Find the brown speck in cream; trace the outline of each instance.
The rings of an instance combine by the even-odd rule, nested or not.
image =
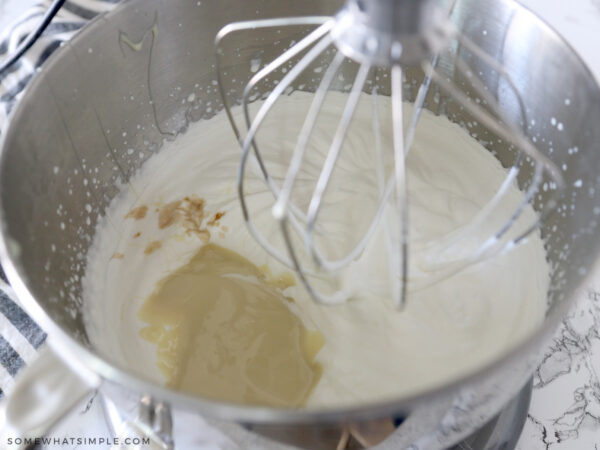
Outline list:
[[[204,219],[204,212],[205,200],[194,196],[190,197],[185,197],[182,203],[180,210],[183,215],[183,220],[182,224],[188,233],[195,233],[199,235],[204,242],[201,234],[206,236],[207,232],[210,239],[210,233],[201,226]]]
[[[117,252],[116,252],[112,255],[111,259],[122,259],[124,258],[124,254]]]
[[[167,204],[160,208],[158,219],[158,225],[161,230],[175,223],[179,218],[179,213],[178,209],[181,203],[181,200],[178,200]]]
[[[209,226],[212,226],[219,225],[218,222],[225,214],[225,212],[217,212],[212,219],[207,222],[208,227]]]
[[[141,232],[137,231],[139,232],[136,232],[133,236],[133,238],[137,238],[141,236]]]
[[[224,225],[222,227],[221,225],[221,229],[223,232],[227,232],[228,231],[228,227]]]
[[[160,241],[153,241],[149,243],[148,243],[144,251],[144,254],[148,255],[152,253],[162,247],[162,245]]]
[[[205,200],[195,196],[185,196],[182,200],[178,200],[165,205],[160,209],[158,221],[159,228],[163,229],[177,222],[180,222],[187,234],[196,234],[203,243],[209,243],[211,235],[207,228],[202,226],[205,216]],[[225,213],[216,213],[213,220],[217,220],[222,217]]]
[[[144,218],[145,218],[146,214],[147,214],[148,208],[145,204],[140,206],[132,209],[125,217],[126,218],[132,218],[136,220],[140,220]]]

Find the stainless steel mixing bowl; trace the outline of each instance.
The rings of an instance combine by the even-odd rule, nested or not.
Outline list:
[[[546,321],[527,341],[488,366],[453,383],[409,398],[392,398],[384,402],[331,410],[281,410],[224,404],[176,392],[132,374],[89,346],[81,314],[80,280],[85,270],[85,254],[93,236],[96,220],[127,179],[162,146],[163,141],[184,132],[190,122],[212,117],[222,106],[214,81],[213,41],[217,30],[227,22],[249,18],[332,13],[339,7],[339,1],[223,0],[131,0],[89,25],[45,64],[14,111],[2,144],[0,183],[2,239],[0,247],[1,261],[12,284],[30,314],[50,333],[50,343],[70,365],[100,376],[98,380],[136,396],[146,394],[169,403],[175,409],[187,409],[203,415],[249,425],[255,430],[289,439],[305,426],[334,427],[391,416],[406,418],[392,437],[394,448],[440,449],[452,444],[490,419],[527,381],[539,361],[541,351],[572,302],[573,295],[593,267],[600,249],[600,240],[596,237],[600,207],[600,126],[600,91],[593,77],[571,48],[533,14],[510,0],[459,0],[453,19],[469,37],[504,64],[524,96],[530,135],[536,137],[539,147],[563,168],[567,186],[560,209],[544,223],[542,231],[553,270]],[[231,52],[223,60],[231,82],[230,101],[235,102],[249,77],[252,59],[269,60],[308,30],[292,29],[281,33],[264,31],[228,40]],[[457,48],[485,80],[508,113],[518,119],[515,97],[505,81],[463,49]],[[427,107],[461,124],[473,121],[459,106],[433,90]],[[479,126],[468,129],[483,139],[505,165],[513,159],[512,149]],[[465,84],[455,73],[450,59],[442,59],[439,67],[460,86]],[[414,96],[421,71],[408,72],[406,96]],[[298,81],[310,90],[311,80]],[[555,127],[553,118],[564,125]]]

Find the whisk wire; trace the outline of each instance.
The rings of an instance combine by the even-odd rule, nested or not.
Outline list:
[[[339,123],[335,133],[321,172],[319,176],[309,204],[307,215],[307,224],[305,236],[305,243],[306,247],[311,249],[311,253],[316,263],[320,265],[321,261],[316,252],[313,251],[313,233],[318,214],[322,203],[323,197],[331,179],[332,173],[341,150],[364,87],[371,67],[369,63],[363,63],[360,67],[348,98]]]
[[[451,0],[445,11],[447,21],[421,31],[422,54],[410,39],[404,42],[410,47],[405,58],[402,37],[394,31],[381,31],[381,41],[369,38],[369,33],[380,33],[374,22],[389,19],[382,15],[366,19],[350,0],[345,11],[335,17],[305,17],[241,22],[225,26],[216,37],[217,79],[227,115],[242,149],[242,157],[238,172],[238,190],[244,219],[251,234],[268,253],[283,264],[296,270],[303,285],[317,302],[328,305],[343,303],[354,294],[351,288],[343,285],[326,294],[317,289],[317,281],[351,264],[365,249],[383,218],[387,242],[393,304],[400,310],[406,304],[409,282],[412,291],[426,288],[481,260],[508,250],[523,241],[553,209],[564,184],[560,171],[527,137],[527,121],[525,105],[515,82],[502,65],[452,25],[449,19],[457,0]],[[468,224],[425,246],[430,255],[443,255],[461,240],[473,240],[474,231],[492,219],[494,211],[507,196],[522,172],[526,156],[532,160],[533,174],[523,197],[493,234],[478,237],[465,254],[453,254],[452,259],[426,263],[427,277],[409,274],[409,209],[406,161],[432,82],[447,93],[482,125],[515,148],[516,157],[503,182]],[[381,62],[391,73],[393,171],[386,180],[375,84],[373,88],[373,125],[377,155],[377,177],[379,200],[375,213],[357,244],[343,256],[326,258],[317,243],[321,210],[350,126],[371,72],[380,70]],[[242,98],[243,116],[248,130],[243,140],[226,99],[220,60],[220,43],[229,33],[256,28],[279,27],[290,25],[314,25],[318,27],[253,75],[244,90]],[[276,102],[309,67],[333,45],[337,51],[319,83],[295,144],[281,186],[269,174],[257,138],[260,127]],[[308,202],[306,213],[293,201],[294,191],[319,114],[336,75],[347,57],[360,65]],[[460,55],[453,56],[455,73],[469,81],[475,95],[483,101],[484,108],[440,72],[438,65],[443,46],[447,47],[452,39],[497,73],[515,94],[521,125],[504,111],[498,100]],[[251,219],[245,193],[245,175],[249,159],[254,161],[274,199],[271,213],[280,226],[284,250],[277,249],[256,227]],[[413,59],[416,54],[425,74],[414,101],[412,116],[406,129],[403,120],[403,62]],[[507,239],[509,230],[513,229],[528,205],[532,204],[546,175],[553,181],[553,190],[534,221]],[[282,77],[267,96],[253,118],[250,113],[251,94],[261,82],[296,57],[300,59]],[[408,1],[398,0],[398,6],[409,12],[414,5]],[[360,27],[360,33],[355,33],[349,23]],[[305,258],[313,263],[307,271]],[[389,50],[389,62],[384,62]]]
[[[253,121],[251,122],[248,133],[245,138],[242,147],[242,157],[238,172],[238,192],[241,204],[244,219],[252,236],[262,245],[269,254],[288,267],[295,267],[294,263],[268,241],[256,228],[251,221],[246,202],[245,191],[245,172],[249,154],[252,146],[256,160],[263,161],[257,145],[253,145],[255,136],[266,116],[279,97],[291,83],[314,59],[319,54],[330,44],[330,40],[325,38],[320,41],[286,74],[284,78],[269,95],[258,111]],[[276,185],[269,176],[263,163],[259,163],[263,172],[264,178],[275,198],[279,195],[279,190]]]
[[[331,27],[328,21],[312,32],[298,44],[300,50],[293,46],[251,78],[244,91],[242,104],[248,132],[242,146],[251,145],[264,177],[270,189],[276,197],[279,193],[277,187],[269,175],[256,142],[256,134],[264,119],[277,100],[291,84],[332,42],[331,36],[326,34]],[[275,87],[259,110],[253,121],[250,117],[249,106],[250,94],[254,88],[262,79],[295,56],[303,49],[317,42],[283,78]]]
[[[555,165],[531,143],[521,128],[505,114],[495,98],[486,89],[481,81],[458,56],[455,63],[457,71],[468,78],[477,95],[485,99],[486,103],[499,115],[500,123],[483,108],[476,104],[463,93],[446,80],[432,68],[426,65],[426,69],[432,70],[432,76],[435,81],[483,124],[505,140],[515,145],[519,152],[523,152],[534,160],[534,175],[521,203],[507,221],[495,235],[495,239],[499,240],[513,225],[537,192],[542,181],[544,169],[555,182],[558,187],[552,197],[556,198],[559,194],[563,184],[562,177]],[[544,218],[553,207],[554,199],[545,204],[537,219],[506,246],[513,245],[521,241],[539,225],[540,218]],[[515,90],[524,127],[526,126],[526,110],[514,83],[511,78],[496,62],[492,68],[499,68],[501,76],[505,76],[510,86]],[[505,181],[497,192],[507,193],[507,182]],[[518,173],[511,171],[507,178],[516,178]],[[460,42],[471,42],[463,36],[458,38]],[[487,216],[491,213],[492,208],[485,208]],[[499,202],[499,197],[495,196],[491,202]],[[477,222],[481,223],[485,219],[479,218]],[[479,49],[477,54],[486,54]],[[473,44],[467,44],[470,50]],[[482,252],[476,252],[479,256]],[[487,56],[486,61],[491,58]],[[517,161],[521,161],[520,156]]]
[[[394,156],[394,160],[397,209],[396,213],[399,214],[399,241],[398,255],[400,256],[399,269],[399,277],[401,281],[399,289],[392,293],[394,305],[399,309],[404,307],[406,300],[408,273],[408,221],[407,188],[403,127],[402,81],[402,67],[399,65],[393,65],[391,72],[391,90]]]
[[[322,106],[330,86],[333,80],[344,60],[344,55],[338,51],[325,73],[315,93],[309,110],[300,132],[298,141],[291,158],[289,167],[281,190],[273,209],[273,215],[276,219],[280,219],[286,213],[296,178],[300,170],[306,149],[320,110]]]
[[[220,29],[215,38],[215,64],[217,84],[224,108],[232,129],[238,141],[242,142],[241,134],[233,117],[225,90],[225,84],[223,78],[224,73],[222,65],[221,56],[222,51],[221,44],[226,37],[231,34],[242,31],[266,28],[275,28],[288,26],[317,25],[321,26],[332,22],[331,16],[302,16],[298,17],[266,19],[233,22],[226,25]],[[302,51],[302,41],[291,47],[301,46],[298,48]]]

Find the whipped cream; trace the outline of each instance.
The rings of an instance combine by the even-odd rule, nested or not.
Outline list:
[[[395,398],[438,386],[476,370],[514,348],[540,324],[544,318],[550,271],[539,232],[532,233],[520,246],[470,265],[451,275],[444,263],[462,258],[499,229],[523,199],[523,193],[513,184],[492,214],[472,231],[468,225],[492,198],[507,176],[507,170],[467,132],[446,118],[424,111],[406,162],[408,186],[410,234],[409,299],[403,311],[396,311],[389,297],[397,267],[390,263],[390,229],[397,225],[393,207],[389,208],[363,253],[336,279],[338,285],[354,293],[354,299],[342,305],[330,307],[315,304],[299,281],[284,292],[296,301],[288,305],[309,330],[320,331],[326,342],[315,358],[323,367],[322,376],[308,400],[306,407],[337,406]],[[156,347],[139,336],[144,325],[136,315],[160,280],[188,262],[206,241],[178,226],[160,228],[157,219],[162,206],[189,196],[205,199],[207,219],[220,212],[219,226],[210,228],[210,241],[238,253],[257,266],[266,265],[276,275],[290,270],[270,257],[248,234],[238,202],[236,180],[241,152],[224,113],[197,123],[150,158],[108,207],[88,253],[86,275],[83,280],[85,325],[92,345],[107,359],[141,376],[163,384],[164,378],[156,366]],[[375,213],[381,188],[373,125],[373,102],[366,96],[361,99],[326,196],[317,227],[316,245],[330,258],[340,258],[356,244]],[[281,99],[256,136],[270,174],[277,183],[281,183],[302,122],[313,96],[296,92]],[[300,209],[306,207],[347,96],[331,92],[319,116],[293,196]],[[282,247],[278,224],[272,217],[273,196],[257,173],[255,160],[249,161],[247,199],[254,225],[276,246]],[[389,99],[380,96],[377,101],[382,131],[383,171],[389,176],[393,169]],[[535,220],[535,212],[528,206],[508,235],[515,236]],[[129,214],[144,205],[149,209],[139,221]],[[405,117],[410,118],[411,106],[405,104]],[[326,289],[328,282],[316,282]]]

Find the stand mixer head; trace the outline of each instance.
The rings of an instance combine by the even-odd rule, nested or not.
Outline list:
[[[511,249],[523,241],[555,207],[563,184],[562,176],[554,163],[536,147],[527,135],[527,118],[522,95],[501,62],[490,56],[452,24],[451,18],[455,0],[443,7],[435,0],[349,0],[334,17],[302,17],[235,22],[223,27],[215,40],[219,89],[234,132],[243,149],[238,179],[238,191],[244,217],[250,233],[269,254],[285,265],[294,269],[315,301],[328,305],[343,303],[355,293],[343,287],[332,293],[323,293],[310,279],[328,274],[334,276],[354,261],[365,249],[388,208],[392,208],[396,221],[388,230],[390,279],[393,302],[400,310],[406,302],[411,287],[419,289],[440,281],[481,260]],[[428,277],[418,279],[412,276],[409,263],[412,256],[408,217],[410,206],[408,195],[405,159],[412,146],[417,126],[432,82],[453,98],[481,124],[517,149],[517,156],[504,181],[494,196],[472,219],[470,223],[434,242],[427,243]],[[381,169],[376,176],[379,189],[378,206],[369,224],[356,245],[341,258],[327,258],[314,242],[325,193],[337,188],[330,183],[361,95],[369,90],[374,98],[374,146]],[[254,74],[244,89],[242,104],[248,133],[242,134],[236,124],[227,101],[224,73],[220,66],[221,46],[226,37],[239,31],[310,24],[317,28]],[[331,49],[334,55],[324,70],[298,137],[284,179],[279,184],[267,169],[257,136],[268,114],[281,96],[289,93],[293,82]],[[358,64],[358,71],[347,96],[347,101],[306,209],[293,200],[294,188],[324,100],[341,68],[348,64]],[[456,44],[466,49],[478,60],[505,80],[515,97],[520,119],[518,123],[505,113],[500,94],[490,91],[484,82],[460,56],[454,54],[454,65],[469,85],[466,93],[441,74],[437,67],[440,54],[453,51]],[[285,250],[276,247],[254,224],[246,202],[245,176],[248,163],[252,158],[258,163],[259,171],[273,195],[272,215],[280,224]],[[523,165],[532,164],[524,199],[492,234],[480,236],[476,233],[494,214],[510,186],[523,176]],[[391,148],[381,148],[381,132],[377,111],[378,88],[368,77],[390,77],[391,114],[393,138]],[[406,125],[403,116],[403,74],[409,67],[420,66],[425,74],[415,99],[412,116]],[[553,192],[541,206],[537,204],[538,217],[531,224],[515,226],[526,206],[533,202],[543,184]],[[255,89],[261,82],[274,80],[275,84],[254,116],[249,111]],[[388,177],[384,172],[384,152],[393,152],[393,169]],[[452,250],[457,242],[468,242],[469,251],[456,254]],[[293,60],[289,70],[282,69]]]

